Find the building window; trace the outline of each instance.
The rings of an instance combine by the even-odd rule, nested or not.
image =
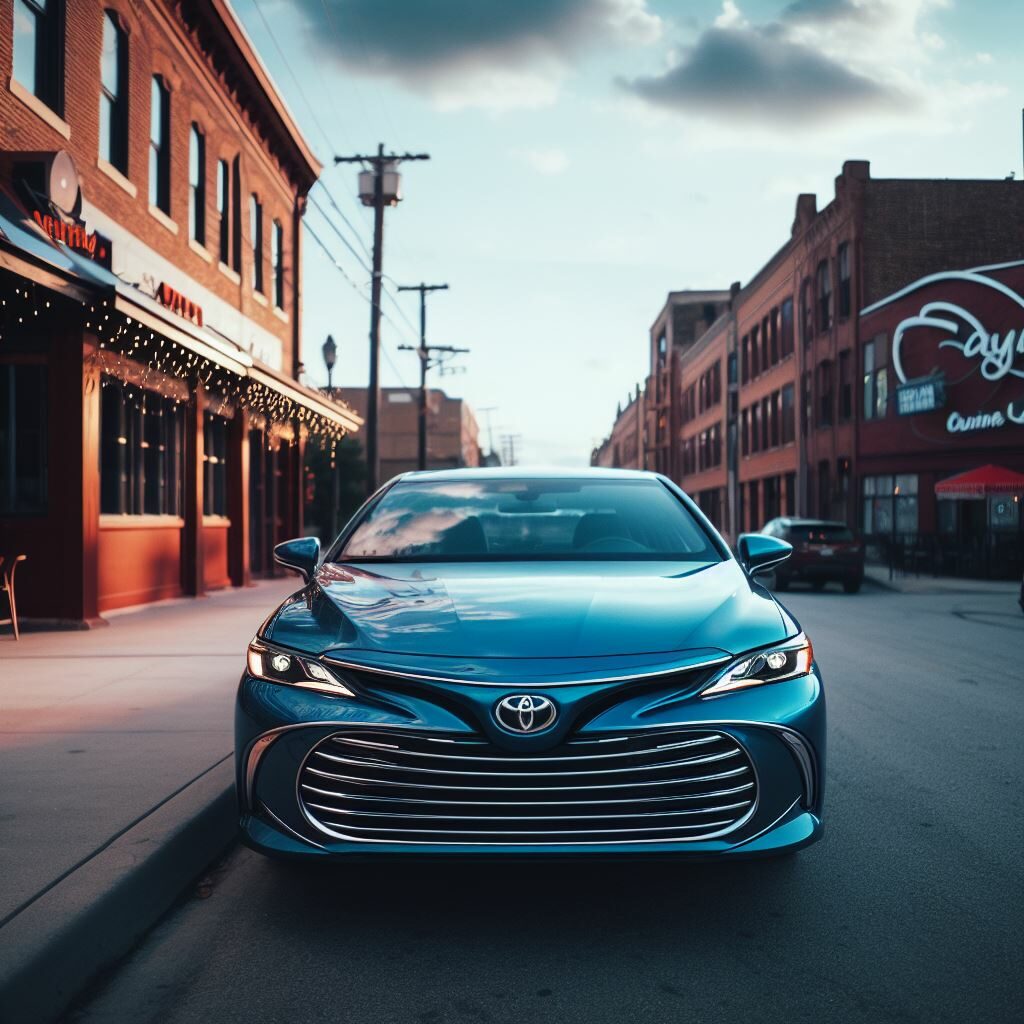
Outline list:
[[[801,291],[801,315],[802,321],[801,330],[802,342],[805,347],[810,346],[814,333],[814,315],[812,297],[812,285],[809,278],[804,280]]]
[[[751,379],[756,378],[760,373],[762,368],[760,362],[759,327],[756,326],[751,329],[750,338],[750,346],[751,362],[750,375]]]
[[[805,371],[802,380],[802,433],[806,436],[810,431],[812,420],[812,383],[810,371]]]
[[[784,514],[788,516],[794,516],[796,513],[796,477],[795,472],[788,472],[785,477],[785,490],[786,492]]]
[[[779,309],[776,307],[771,310],[769,323],[770,325],[770,363],[774,366],[780,361],[779,335]]]
[[[149,154],[149,204],[168,214],[170,213],[170,96],[167,88],[160,76],[153,76],[151,83],[151,124]]]
[[[825,360],[818,366],[818,387],[819,411],[817,423],[818,427],[827,427],[832,425],[834,412],[833,371],[833,363],[829,360]]]
[[[841,422],[849,420],[852,416],[852,391],[853,387],[851,350],[847,349],[839,352],[839,418]]]
[[[208,413],[204,426],[204,470],[203,509],[204,515],[227,516],[227,471],[228,421],[224,418]]]
[[[275,219],[273,222],[271,238],[271,260],[273,275],[273,293],[275,306],[280,309],[284,309],[285,301],[284,258],[284,232],[282,223]]]
[[[63,97],[64,7],[63,0],[14,0],[13,19],[13,77],[21,85],[58,114],[63,114]]]
[[[779,391],[775,391],[770,397],[771,423],[771,446],[778,448],[781,442],[781,403]]]
[[[217,167],[217,205],[219,220],[219,261],[225,265],[230,265],[231,247],[231,227],[230,206],[231,186],[230,169],[227,160],[219,160]]]
[[[849,243],[844,242],[838,247],[838,316],[844,319],[850,316],[852,304],[851,277]]]
[[[795,441],[795,386],[791,383],[784,386],[781,390],[781,436],[782,444],[787,444]]]
[[[252,287],[255,292],[262,293],[264,289],[263,270],[263,227],[262,206],[255,193],[250,196],[250,232],[253,264],[252,273]]]
[[[741,342],[741,361],[740,370],[742,383],[745,384],[750,380],[750,352],[749,335],[743,335]]]
[[[761,450],[767,450],[770,446],[770,416],[771,404],[769,396],[765,396],[761,401],[761,411],[760,426],[761,430],[760,445]]]
[[[866,476],[862,481],[862,529],[865,534],[879,536],[914,536],[918,530],[918,476],[914,474]]]
[[[47,418],[47,367],[40,364],[0,364],[0,516],[26,516],[45,515],[47,511],[48,459]]]
[[[831,327],[832,319],[832,286],[828,260],[821,261],[818,265],[816,277],[817,285],[817,324],[819,332],[825,332]]]
[[[780,358],[784,359],[793,353],[794,347],[794,311],[792,298],[786,298],[780,308]]]
[[[831,498],[830,463],[826,460],[821,460],[818,465],[817,481],[818,485],[818,515],[822,518],[831,518]]]
[[[103,13],[101,64],[101,83],[99,117],[99,156],[123,174],[128,174],[128,39],[114,12],[108,10]]]
[[[884,418],[887,412],[888,392],[888,378],[886,346],[886,335],[880,335],[865,344],[863,352],[864,363],[862,383],[863,387],[863,416],[865,420],[871,419]]]
[[[190,129],[189,152],[189,209],[190,237],[201,245],[205,245],[206,236],[205,227],[206,183],[205,138],[197,124],[193,123]]]
[[[182,512],[183,480],[183,407],[172,398],[161,396],[111,378],[104,378],[101,403],[100,437],[101,443],[101,512],[108,514],[135,515],[143,514],[180,516]]]

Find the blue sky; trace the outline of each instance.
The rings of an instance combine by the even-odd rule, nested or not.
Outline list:
[[[331,166],[330,154],[388,148],[431,153],[431,161],[404,166],[404,201],[386,215],[385,272],[393,284],[448,281],[452,289],[428,300],[429,340],[471,348],[462,373],[431,380],[479,408],[491,406],[494,434],[521,434],[521,461],[581,465],[611,425],[616,405],[647,372],[647,331],[670,289],[721,288],[750,277],[788,236],[797,192],[814,192],[826,203],[844,158],[869,159],[876,177],[1002,177],[1022,170],[1024,4],[985,0],[821,0],[674,3],[645,0],[235,0],[238,13],[325,168],[323,184],[368,247],[371,218],[355,197],[355,168]],[[340,347],[335,384],[366,383],[369,276],[314,207],[306,219],[351,280],[349,284],[310,237],[305,246],[304,356],[312,381],[326,381],[319,346],[330,332]],[[417,341],[418,297],[404,294],[385,301],[383,384],[416,383],[417,359],[396,346]],[[319,186],[312,193],[357,250],[361,247]]]

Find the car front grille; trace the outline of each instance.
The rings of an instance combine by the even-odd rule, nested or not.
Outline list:
[[[321,831],[338,838],[361,841],[445,844],[557,844],[697,841],[731,832],[751,816],[757,797],[756,775],[747,752],[734,738],[722,732],[690,729],[641,731],[597,737],[574,737],[546,752],[515,754],[474,735],[363,728],[332,734],[313,749],[299,772],[299,798],[307,816]]]

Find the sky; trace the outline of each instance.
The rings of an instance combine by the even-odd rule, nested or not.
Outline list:
[[[331,156],[387,150],[430,153],[430,160],[403,165],[402,202],[385,214],[382,384],[412,386],[418,382],[418,359],[397,346],[418,343],[418,295],[394,291],[398,285],[447,282],[451,289],[428,297],[428,342],[470,348],[453,373],[431,376],[430,384],[467,399],[478,412],[483,447],[515,434],[519,462],[582,466],[611,427],[617,407],[647,374],[649,328],[672,289],[721,288],[748,280],[788,236],[798,192],[814,192],[824,207],[845,159],[869,159],[874,177],[1022,178],[1024,4],[1002,0],[698,0],[235,0],[235,8],[324,169],[305,220],[330,255],[307,233],[304,254],[303,356],[311,383],[327,382],[320,347],[329,333],[339,346],[334,385],[366,385],[368,364],[370,211],[358,204],[355,166],[334,166]]]

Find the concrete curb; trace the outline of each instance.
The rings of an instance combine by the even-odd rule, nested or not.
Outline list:
[[[0,1023],[5,1024],[45,1024],[56,1019],[95,976],[124,956],[172,905],[185,888],[234,839],[236,827],[233,763],[230,757],[214,766],[58,883],[0,929]]]

